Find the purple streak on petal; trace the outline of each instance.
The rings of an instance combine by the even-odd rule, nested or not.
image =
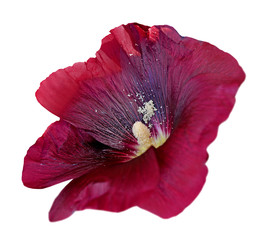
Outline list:
[[[162,217],[168,218],[177,214],[190,204],[200,191],[205,181],[207,170],[205,163],[208,156],[205,148],[215,139],[219,124],[227,118],[234,104],[236,91],[244,79],[245,75],[234,58],[208,43],[181,36],[170,26],[155,26],[150,28],[139,24],[129,24],[113,29],[109,35],[103,39],[101,48],[96,55],[85,63],[79,63],[65,69],[61,69],[47,78],[42,84],[36,95],[40,103],[50,111],[56,114],[73,125],[75,136],[69,138],[77,140],[78,150],[83,148],[79,145],[85,135],[100,142],[100,164],[112,158],[114,149],[120,150],[121,156],[118,156],[118,161],[132,153],[137,142],[132,133],[132,125],[143,117],[137,110],[146,102],[152,100],[157,110],[149,123],[153,125],[150,129],[153,137],[160,130],[171,135],[164,145],[156,150],[160,168],[161,178],[157,186],[158,170],[151,149],[141,156],[127,163],[91,170],[91,165],[86,162],[84,169],[91,171],[87,174],[76,168],[72,169],[66,164],[68,173],[57,167],[49,174],[50,168],[40,168],[40,162],[48,160],[47,166],[55,166],[50,153],[63,151],[63,163],[67,159],[72,159],[76,152],[68,152],[59,139],[53,146],[53,139],[48,136],[40,139],[29,151],[28,157],[25,161],[25,174],[24,182],[29,182],[31,186],[44,187],[72,177],[77,177],[62,192],[55,201],[50,213],[50,219],[54,221],[68,217],[73,211],[88,208],[121,211],[136,204]],[[44,154],[45,158],[40,156],[46,141],[53,149]],[[94,148],[88,139],[88,144],[94,155]],[[63,133],[63,137],[70,136],[68,130]],[[41,182],[34,185],[35,178]],[[74,143],[68,138],[63,141]],[[99,159],[90,155],[89,159]],[[29,175],[34,170],[37,174]],[[79,165],[82,157],[77,160]]]
[[[207,167],[204,165],[208,158],[206,148],[216,137],[219,125],[227,119],[233,107],[237,90],[245,78],[245,74],[233,57],[226,53],[207,43],[200,42],[189,38],[183,38],[183,47],[191,52],[183,58],[180,58],[176,67],[172,67],[169,71],[170,86],[168,88],[171,106],[171,110],[174,114],[174,127],[171,136],[163,146],[157,149],[157,155],[160,166],[160,170],[161,176],[159,185],[139,206],[156,214],[164,218],[168,218],[177,215],[194,200],[201,190],[207,174]],[[176,53],[171,49],[172,54],[179,54],[181,50]],[[170,38],[174,38],[172,33]]]
[[[120,153],[98,142],[94,139],[84,130],[78,129],[63,121],[59,121],[50,125],[46,131],[28,151],[25,157],[22,179],[25,186],[33,188],[44,188],[66,180],[79,177],[84,174],[89,172],[94,169],[104,165],[116,164],[117,162],[128,161],[129,157],[124,153],[120,152]]]
[[[134,122],[142,120],[142,116],[137,110],[146,102],[152,100],[157,110],[149,123],[153,126],[151,130],[152,136],[156,136],[159,129],[167,135],[171,133],[179,123],[184,110],[197,95],[197,90],[190,87],[192,79],[198,75],[205,74],[214,74],[232,77],[243,74],[237,63],[230,55],[223,52],[212,45],[189,38],[183,38],[172,28],[168,26],[155,26],[150,28],[139,24],[127,24],[111,30],[111,34],[103,39],[101,48],[96,55],[96,59],[89,59],[87,63],[88,74],[82,67],[81,74],[72,74],[76,68],[68,68],[71,76],[79,86],[74,88],[76,94],[70,94],[71,98],[64,106],[64,110],[60,109],[61,117],[79,128],[87,129],[93,137],[102,143],[117,149],[132,151],[137,143],[132,133],[131,129]],[[45,90],[54,86],[52,82],[62,82],[56,80],[56,74],[49,78],[41,85],[46,86]],[[204,80],[199,84],[203,88],[209,84]],[[219,84],[222,79],[212,79]],[[42,86],[38,92],[45,94]],[[50,101],[50,95],[42,98]],[[58,87],[49,92],[58,92]]]

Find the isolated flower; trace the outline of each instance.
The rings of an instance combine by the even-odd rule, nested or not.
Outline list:
[[[62,191],[53,203],[49,216],[51,221],[61,220],[68,217],[76,210],[97,209],[119,212],[134,206],[138,206],[164,218],[175,216],[191,203],[199,193],[205,181],[207,173],[206,163],[208,156],[206,148],[215,139],[219,124],[227,118],[234,104],[236,91],[245,78],[244,72],[233,57],[208,43],[181,36],[170,26],[157,26],[149,27],[133,23],[112,29],[110,34],[104,38],[100,50],[96,53],[96,57],[55,72],[42,82],[36,96],[39,102],[52,113],[58,116],[60,120],[50,125],[46,131],[28,151],[25,159],[22,179],[25,186],[33,188],[44,188],[66,180],[73,179]]]

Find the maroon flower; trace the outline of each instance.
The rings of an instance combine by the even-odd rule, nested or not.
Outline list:
[[[91,58],[86,62],[81,62],[51,74],[41,85],[36,94],[38,101],[49,111],[58,116],[60,120],[50,125],[46,131],[28,151],[25,159],[22,179],[25,186],[33,188],[44,188],[69,179],[73,179],[62,191],[53,203],[49,216],[51,221],[61,220],[71,215],[74,211],[91,208],[119,212],[134,206],[138,206],[164,218],[175,216],[191,203],[199,193],[205,181],[207,173],[206,163],[208,156],[206,148],[216,137],[218,125],[227,118],[234,104],[236,91],[245,78],[244,72],[233,57],[208,43],[181,36],[170,26],[157,26],[149,27],[137,24],[128,24],[113,29],[110,34],[103,39],[102,45],[95,58]]]

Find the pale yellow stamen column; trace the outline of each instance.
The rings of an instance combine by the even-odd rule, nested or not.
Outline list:
[[[132,127],[132,131],[134,136],[137,140],[139,145],[139,150],[138,148],[137,156],[138,156],[145,152],[152,144],[152,140],[150,131],[148,127],[141,122],[139,121],[138,121],[134,123]]]

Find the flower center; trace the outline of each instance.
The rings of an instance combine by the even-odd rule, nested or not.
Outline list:
[[[132,127],[132,131],[134,136],[137,140],[139,145],[138,146],[137,150],[136,155],[139,156],[145,152],[149,147],[153,146],[156,148],[157,148],[164,144],[167,138],[166,136],[165,136],[161,133],[159,133],[159,136],[154,139],[151,135],[149,128],[146,125],[139,121],[138,121],[134,123]]]

